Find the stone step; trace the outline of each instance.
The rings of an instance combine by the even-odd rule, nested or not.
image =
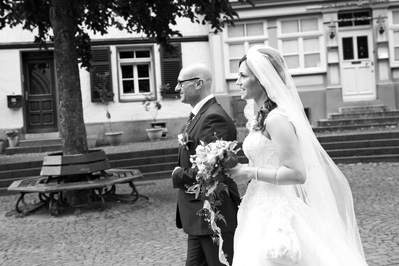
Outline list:
[[[383,149],[386,147],[395,146],[399,147],[399,138],[395,139],[389,139],[367,140],[350,141],[334,142],[327,142],[321,143],[322,147],[329,153],[333,150],[348,149],[369,148],[375,148],[379,147],[379,148]]]
[[[317,123],[317,127],[343,126],[358,125],[366,125],[364,126],[375,124],[394,124],[399,125],[399,116],[394,116],[390,117],[383,117],[361,118],[348,119],[336,120],[319,120]]]
[[[336,142],[340,142],[347,141],[345,142],[353,141],[368,140],[373,141],[371,140],[386,139],[392,139],[399,138],[399,131],[392,131],[388,132],[385,131],[381,132],[372,132],[360,133],[338,134],[319,136],[317,136],[318,139],[320,143]]]
[[[135,152],[129,152],[113,154],[107,154],[108,159],[112,168],[116,168],[139,169],[145,177],[151,178],[155,178],[166,173],[170,176],[171,172],[177,165],[178,155],[177,157],[178,148],[169,148],[169,149],[141,151]],[[40,175],[42,163],[42,161],[36,161],[32,162],[25,162],[0,165],[0,187],[7,187],[14,181],[27,177]],[[248,162],[241,149],[238,154],[240,162],[244,163]]]
[[[49,145],[61,145],[61,138],[54,138],[50,139],[34,139],[24,140],[20,140],[18,144],[18,147],[33,147]]]
[[[399,117],[399,110],[393,110],[395,111],[375,112],[355,113],[335,113],[329,114],[329,120],[337,120],[354,119],[363,118],[390,117]]]
[[[338,108],[340,114],[341,113],[356,113],[375,112],[382,112],[387,111],[387,107],[384,105],[366,105],[362,106],[356,106],[342,107]]]
[[[396,121],[394,122],[378,123],[361,125],[363,124],[357,125],[348,125],[328,126],[317,126],[312,128],[314,133],[323,133],[328,132],[345,131],[356,130],[372,128],[388,128],[386,129],[393,128],[397,128],[398,126],[398,122]]]
[[[364,163],[391,162],[399,162],[399,155],[397,154],[392,154],[390,155],[384,155],[354,156],[340,157],[336,157],[332,158],[335,163],[340,164],[351,164],[360,163]]]
[[[22,154],[31,153],[35,153],[54,152],[58,152],[62,150],[62,148],[61,144],[59,145],[48,145],[38,146],[22,147],[16,146],[18,147],[9,147],[5,149],[5,154],[8,155]]]
[[[360,156],[383,155],[398,155],[399,153],[399,146],[390,146],[386,147],[382,147],[384,148],[378,147],[361,148],[351,149],[341,149],[327,150],[327,152],[331,158],[344,157]]]

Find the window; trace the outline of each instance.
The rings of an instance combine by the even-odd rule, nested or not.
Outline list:
[[[262,45],[267,44],[267,30],[265,22],[248,22],[246,23],[236,23],[236,26],[229,25],[224,33],[225,34],[226,54],[226,70],[228,77],[232,78],[236,78],[238,71],[238,64],[240,60],[245,54],[250,47],[254,45]]]
[[[175,48],[171,50],[161,47],[161,57],[162,79],[162,85],[165,85],[161,91],[162,98],[180,98],[180,93],[175,91],[175,88],[177,84],[178,76],[182,67],[181,48],[181,44],[170,44]]]
[[[394,66],[399,66],[399,9],[395,10],[392,10],[389,15],[389,23],[388,21],[389,29],[389,45],[390,53],[391,65]]]
[[[91,59],[92,68],[90,71],[91,96],[92,102],[96,102],[107,101],[105,102],[113,101],[113,93],[111,77],[110,50],[107,46],[106,48],[98,48],[92,50],[92,61]],[[108,73],[105,78],[104,74]],[[106,81],[104,82],[102,75]]]
[[[341,12],[338,15],[338,26],[341,27],[350,27],[355,26],[370,25],[371,23],[371,15],[369,10],[364,10],[362,11]]]
[[[155,94],[154,76],[153,71],[154,71],[152,55],[152,50],[149,48],[139,48],[131,49],[133,48],[125,48],[117,50],[117,57],[119,77],[118,83],[119,83],[120,100],[142,100],[144,94],[152,93]]]
[[[278,39],[279,49],[282,53],[283,56],[286,61],[288,67],[293,74],[308,73],[315,72],[326,71],[325,63],[324,40],[322,21],[317,17],[308,17],[306,18],[283,19],[278,21]]]

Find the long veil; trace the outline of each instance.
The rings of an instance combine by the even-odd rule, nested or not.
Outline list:
[[[249,68],[266,90],[269,98],[275,102],[280,109],[284,110],[288,118],[293,124],[295,128],[301,148],[301,152],[305,162],[307,173],[307,180],[303,186],[307,194],[310,206],[319,214],[321,219],[330,223],[334,228],[333,232],[342,238],[364,258],[363,250],[354,211],[352,193],[348,181],[337,166],[322,147],[316,137],[304,112],[304,108],[300,99],[295,85],[282,56],[277,50],[267,46],[253,46],[248,50],[247,57],[247,63]],[[254,112],[251,108],[254,102],[249,100],[245,112]],[[277,70],[276,65],[282,67]]]

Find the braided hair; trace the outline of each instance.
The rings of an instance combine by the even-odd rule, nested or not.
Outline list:
[[[253,127],[253,130],[260,131],[264,131],[266,126],[264,122],[270,112],[277,107],[277,104],[268,97],[267,98],[258,112],[256,116],[256,121]],[[239,62],[239,66],[247,59],[246,55],[244,55]],[[261,85],[259,81],[258,82],[265,92],[267,93],[265,88]]]
[[[268,115],[271,111],[277,107],[277,104],[268,98],[267,98],[258,112],[256,116],[256,122],[253,127],[254,130],[259,131],[264,131],[266,126],[265,123],[265,121]]]

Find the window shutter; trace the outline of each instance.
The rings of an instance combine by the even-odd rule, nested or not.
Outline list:
[[[91,102],[100,102],[104,101],[106,102],[113,101],[113,95],[114,97],[112,86],[111,77],[112,77],[111,73],[110,50],[107,46],[107,48],[97,49],[92,49],[92,62],[91,60],[92,68],[90,71],[91,98]],[[102,88],[102,79],[97,75],[106,73],[107,71],[109,74],[107,81],[104,88]]]
[[[163,47],[161,50],[161,54],[162,76],[162,85],[168,85],[168,89],[163,89],[161,93],[163,98],[176,98],[180,97],[178,92],[175,92],[175,88],[177,84],[177,79],[180,71],[182,67],[181,52],[181,44],[171,44],[175,49],[172,51],[166,51]]]

